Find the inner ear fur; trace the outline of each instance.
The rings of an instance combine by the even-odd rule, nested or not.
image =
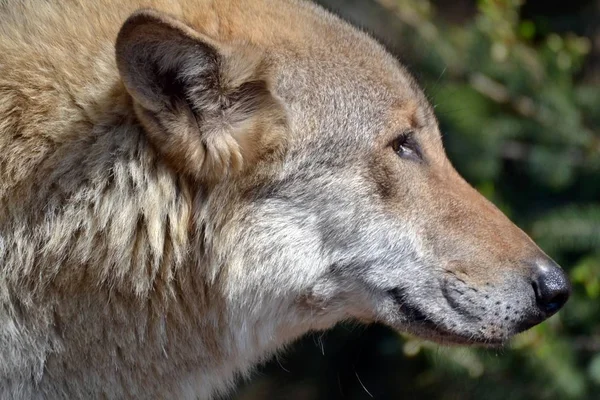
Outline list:
[[[135,111],[150,141],[162,157],[175,168],[199,180],[217,180],[248,168],[264,153],[272,154],[281,142],[285,120],[283,108],[270,91],[267,76],[267,67],[261,52],[249,45],[225,45],[203,35],[177,19],[161,12],[145,9],[136,12],[127,19],[119,32],[116,43],[116,57],[118,69],[125,87],[133,99]]]

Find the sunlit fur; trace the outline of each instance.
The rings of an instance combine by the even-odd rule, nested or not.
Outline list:
[[[534,303],[524,261],[544,256],[528,237],[459,177],[446,158],[431,107],[403,67],[372,39],[314,5],[294,0],[46,0],[0,0],[0,398],[207,398],[230,387],[236,377],[307,331],[325,329],[344,319],[382,322],[399,330],[454,343],[498,343],[512,336]],[[388,146],[399,134],[413,131],[424,160],[403,160]]]

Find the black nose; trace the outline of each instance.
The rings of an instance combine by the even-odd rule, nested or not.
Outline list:
[[[532,283],[538,306],[545,314],[550,315],[559,310],[568,300],[571,290],[571,286],[568,278],[563,270],[553,261],[548,259],[538,263],[536,269]]]

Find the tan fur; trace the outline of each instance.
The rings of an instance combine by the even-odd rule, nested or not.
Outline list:
[[[512,301],[507,289],[523,297],[522,315],[534,306],[529,264],[545,257],[529,238],[461,178],[446,159],[432,109],[406,71],[371,38],[310,3],[293,0],[47,0],[0,0],[0,398],[208,398],[226,389],[239,374],[309,330],[325,329],[346,318],[382,322],[400,330],[455,343],[500,343],[518,331],[524,316],[514,316],[513,325],[498,326],[492,305]],[[448,285],[466,285],[482,296],[468,304],[490,302],[475,324],[447,304]],[[401,133],[411,131],[423,154],[422,161],[401,160],[389,146]],[[433,323],[421,326],[407,307],[416,301]]]

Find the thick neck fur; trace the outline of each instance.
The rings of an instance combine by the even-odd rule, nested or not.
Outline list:
[[[275,347],[301,333],[282,329],[294,321],[279,317],[280,327],[269,321],[274,313],[285,314],[284,307],[259,314],[247,312],[240,298],[224,299],[223,278],[227,272],[226,259],[216,265],[206,251],[213,239],[204,228],[215,223],[226,210],[206,209],[208,200],[205,194],[163,163],[149,143],[130,109],[131,103],[115,77],[81,105],[68,87],[38,90],[48,75],[30,79],[30,88],[1,86],[0,176],[9,178],[0,183],[0,368],[1,398],[82,398],[104,394],[109,398],[136,397],[205,397],[230,385],[236,373],[244,371]],[[49,99],[24,96],[27,89]],[[46,112],[35,101],[49,101]],[[69,117],[52,123],[58,112]]]
[[[193,394],[203,397],[229,384],[241,365],[251,366],[262,355],[301,333],[285,327],[300,326],[294,315],[288,315],[284,305],[257,313],[246,310],[243,299],[227,293],[223,282],[229,268],[227,258],[215,263],[210,252],[213,236],[228,210],[208,206],[210,198],[164,164],[150,145],[137,121],[124,113],[130,105],[127,99],[116,96],[115,107],[100,122],[88,122],[73,140],[52,144],[52,149],[31,168],[32,173],[25,179],[15,179],[2,195],[2,214],[0,220],[0,259],[2,263],[0,282],[0,376],[10,377],[5,387],[11,394],[29,398],[41,393],[49,397],[81,398],[87,396],[72,382],[85,375],[86,388],[115,397],[170,393]],[[65,380],[64,393],[45,392],[61,379]],[[31,386],[17,388],[24,378]]]
[[[105,394],[109,398],[136,397],[206,397],[230,385],[236,373],[243,373],[261,358],[311,328],[309,317],[291,311],[291,303],[267,301],[257,297],[250,303],[242,293],[233,293],[224,281],[232,267],[237,279],[243,279],[239,254],[219,254],[218,261],[211,251],[215,239],[235,243],[235,237],[219,238],[219,221],[225,221],[231,210],[220,209],[207,192],[193,185],[160,160],[134,115],[131,100],[120,82],[114,60],[114,40],[121,21],[138,6],[155,6],[181,15],[192,2],[164,0],[128,2],[125,10],[120,2],[105,0],[98,2],[18,2],[9,7],[0,2],[0,19],[13,22],[0,26],[0,202],[0,398],[81,398]],[[97,26],[86,30],[87,22],[73,22],[87,19]]]

